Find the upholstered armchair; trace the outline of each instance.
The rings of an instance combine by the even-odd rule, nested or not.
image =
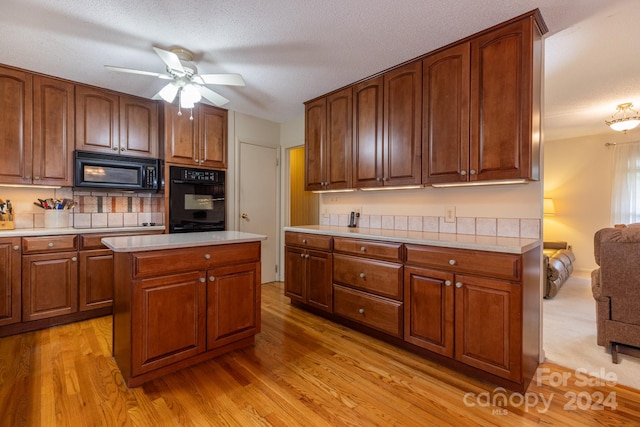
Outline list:
[[[611,350],[613,363],[618,363],[618,352],[622,352],[636,355],[640,354],[640,227],[626,227],[622,228],[605,228],[596,232],[594,238],[594,249],[595,261],[600,267],[592,272],[592,290],[596,303],[597,339],[598,345],[607,347],[611,346]]]

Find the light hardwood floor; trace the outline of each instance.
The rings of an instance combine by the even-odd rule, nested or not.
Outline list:
[[[556,425],[561,426],[638,425],[640,418],[640,391],[619,386],[587,385],[585,377],[557,366],[541,365],[546,379],[533,382],[525,394],[505,392],[492,385],[463,376],[418,356],[292,307],[284,296],[282,283],[263,284],[262,313],[262,332],[257,336],[255,346],[231,353],[132,389],[127,388],[111,355],[111,316],[0,339],[0,425],[5,426],[270,426],[421,426]],[[597,401],[617,404],[616,410],[598,405]],[[500,396],[506,397],[506,406],[500,406]]]

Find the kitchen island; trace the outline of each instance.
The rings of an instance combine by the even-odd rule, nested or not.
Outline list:
[[[230,351],[254,344],[254,335],[260,332],[260,245],[265,236],[233,231],[212,232],[105,238],[102,242],[114,252],[113,349],[113,354],[128,387],[135,387],[148,381]]]

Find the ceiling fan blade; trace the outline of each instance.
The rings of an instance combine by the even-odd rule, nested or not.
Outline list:
[[[127,68],[111,66],[109,65],[105,65],[104,67],[109,70],[114,71],[128,73],[145,75],[157,77],[162,78],[163,78],[167,75],[154,72],[139,70]]]
[[[200,85],[199,89],[202,96],[213,104],[217,106],[221,106],[226,104],[230,101],[228,99],[206,87]]]
[[[206,85],[207,84],[227,85],[234,86],[245,86],[245,82],[240,74],[203,74],[199,75]]]
[[[160,57],[165,64],[171,69],[182,73],[186,73],[179,58],[175,53],[154,47],[153,48]]]

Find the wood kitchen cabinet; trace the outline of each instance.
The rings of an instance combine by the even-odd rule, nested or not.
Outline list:
[[[326,236],[301,233],[285,232],[285,294],[293,301],[305,304],[329,313],[333,311],[332,270],[332,241],[331,237]]]
[[[77,235],[61,235],[59,236],[27,237],[22,239],[22,320],[26,322],[76,313],[78,309],[78,272]]]
[[[129,387],[133,387],[163,374],[252,343],[255,335],[260,331],[260,241],[196,247],[137,252],[114,252],[115,273],[114,294],[114,356]]]
[[[387,72],[380,76],[358,84],[353,88],[354,106],[353,182],[355,187],[397,186],[421,184],[421,160],[422,62],[415,61]]]
[[[3,153],[0,159],[0,182],[16,184],[30,184],[72,186],[73,180],[72,174],[73,168],[72,162],[74,127],[74,85],[70,82],[38,75],[15,69],[0,67],[0,93],[4,93],[0,100],[0,127],[7,139],[0,139],[0,149]]]
[[[223,169],[227,168],[227,142],[228,114],[226,110],[200,103],[196,105],[192,111],[186,109],[178,116],[178,105],[165,103],[162,107],[163,127],[162,125],[165,156],[165,162],[169,163]]]
[[[345,189],[351,187],[352,173],[351,153],[352,149],[352,88],[350,87],[305,104],[305,156],[306,160],[305,175],[305,187],[306,191]]]
[[[407,245],[407,266],[405,272],[405,340],[411,343],[442,355],[454,358],[463,363],[515,382],[522,382],[523,338],[522,257],[518,255],[491,253],[413,245]]]
[[[21,321],[21,246],[19,237],[10,237],[6,238],[0,238],[0,327],[3,326],[17,323]]]
[[[80,85],[76,85],[76,137],[75,148],[79,150],[140,157],[157,158],[159,154],[158,127],[158,107],[155,101],[117,93],[97,88]]]

